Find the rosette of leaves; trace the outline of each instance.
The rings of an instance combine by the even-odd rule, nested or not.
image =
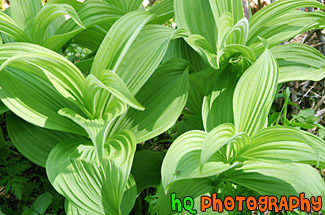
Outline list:
[[[263,44],[258,37],[266,39],[269,45],[270,50],[278,62],[279,66],[279,74],[278,83],[301,80],[309,80],[318,81],[325,77],[325,59],[323,55],[313,48],[304,44],[292,43],[284,45],[278,45],[308,30],[317,29],[324,29],[325,21],[325,15],[324,11],[306,12],[297,9],[305,7],[316,7],[324,10],[325,6],[315,0],[279,0],[261,9],[248,20],[243,16],[243,6],[241,0],[207,0],[189,1],[181,0],[174,2],[175,19],[178,28],[185,29],[183,40],[174,41],[169,49],[165,58],[178,56],[188,60],[196,71],[190,74],[191,86],[189,92],[189,98],[186,106],[188,111],[184,112],[183,121],[177,126],[178,135],[192,129],[200,129],[210,131],[222,123],[234,123],[232,98],[236,84],[244,71],[254,63],[256,59],[263,51]]]
[[[186,132],[177,138],[167,152],[162,165],[162,189],[159,200],[159,214],[165,214],[170,203],[170,194],[176,192],[179,199],[189,195],[199,199],[199,195],[208,195],[217,191],[223,183],[230,182],[247,188],[261,195],[289,196],[304,193],[309,196],[325,196],[325,184],[319,173],[310,165],[325,168],[325,142],[316,136],[306,132],[289,127],[281,126],[266,127],[268,114],[276,92],[279,74],[278,63],[267,47],[263,54],[243,74],[236,85],[233,98],[233,104],[234,124],[226,123],[217,126],[210,131],[194,130]]]
[[[9,134],[19,151],[35,163],[46,167],[48,177],[55,189],[67,199],[66,208],[67,214],[127,214],[131,211],[137,194],[136,183],[130,172],[137,143],[147,140],[169,129],[176,122],[187,101],[189,64],[181,59],[171,59],[159,66],[171,40],[178,38],[181,32],[174,29],[152,23],[156,20],[156,16],[144,11],[136,11],[129,13],[121,18],[111,27],[98,50],[93,62],[90,73],[86,78],[77,67],[62,56],[41,46],[25,43],[11,43],[0,46],[1,70],[0,74],[1,100],[17,116],[9,115],[8,124]]]
[[[301,192],[305,192],[307,196],[324,196],[324,182],[312,165],[324,168],[324,141],[306,132],[283,126],[267,127],[267,117],[279,83],[295,80],[322,80],[325,76],[325,57],[312,47],[301,44],[277,45],[299,34],[312,29],[323,29],[325,22],[323,10],[310,13],[298,10],[303,7],[316,7],[324,9],[324,5],[312,0],[287,1],[279,0],[260,10],[248,20],[243,17],[242,0],[211,0],[189,1],[181,0],[173,2],[177,27],[185,29],[184,39],[173,42],[164,59],[179,56],[188,60],[196,71],[190,74],[190,82],[189,95],[183,119],[176,127],[179,136],[168,150],[162,166],[162,188],[159,197],[159,214],[166,214],[170,204],[170,194],[176,192],[179,199],[188,196],[196,197],[198,207],[200,195],[216,192],[222,183],[229,182],[242,186],[260,194],[283,195],[296,195]]]

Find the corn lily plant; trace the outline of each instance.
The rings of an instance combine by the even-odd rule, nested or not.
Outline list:
[[[296,10],[302,7],[316,7],[324,9],[324,5],[312,0],[287,1],[281,0],[275,2],[260,10],[248,20],[242,16],[242,1],[238,0],[218,1],[211,0],[191,1],[180,1],[175,2],[175,18],[178,27],[185,29],[187,45],[183,42],[173,43],[170,49],[171,56],[180,56],[188,60],[197,71],[190,76],[191,84],[187,106],[190,112],[186,114],[185,121],[191,122],[181,131],[183,132],[192,128],[203,129],[210,131],[219,124],[228,122],[233,123],[232,99],[235,86],[240,76],[256,59],[262,53],[264,46],[258,37],[262,37],[268,41],[270,50],[279,63],[279,74],[278,83],[296,80],[309,80],[320,81],[324,76],[324,57],[312,48],[302,44],[291,44],[275,46],[307,30],[324,28],[324,15],[323,11],[307,12]],[[188,52],[189,44],[196,52],[189,55],[183,52]],[[175,49],[182,49],[176,53]]]
[[[311,13],[295,10],[301,7],[316,7],[325,9],[323,5],[313,0],[280,0],[261,10],[248,20],[243,17],[242,0],[163,0],[148,10],[141,6],[142,0],[68,1],[52,0],[43,6],[40,2],[29,0],[12,0],[10,8],[4,13],[0,13],[0,29],[5,44],[0,46],[0,100],[13,113],[7,114],[7,127],[11,140],[20,152],[36,164],[45,167],[49,180],[57,191],[66,198],[65,209],[68,215],[87,214],[130,214],[138,194],[144,189],[162,183],[158,206],[159,214],[170,214],[170,192],[176,192],[180,197],[188,195],[195,197],[217,191],[218,186],[226,181],[243,186],[260,194],[289,195],[305,192],[307,196],[325,194],[324,182],[310,165],[325,167],[324,141],[311,134],[284,126],[266,127],[268,114],[279,84],[291,80],[319,80],[325,77],[325,57],[312,48],[301,44],[277,45],[307,30],[324,28],[324,12]],[[166,154],[144,151],[136,152],[136,144],[151,139],[171,128],[183,112],[184,117],[178,125],[180,134]],[[75,43],[92,51],[92,56],[75,65],[58,53],[71,40]],[[175,14],[177,30],[161,25]],[[66,20],[63,16],[68,14],[71,18]]]
[[[186,103],[188,87],[188,62],[172,59],[159,66],[170,41],[180,36],[177,30],[152,23],[156,16],[144,11],[135,11],[124,16],[111,27],[98,50],[93,62],[90,74],[85,77],[77,67],[60,55],[40,46],[26,43],[8,43],[0,47],[1,63],[1,100],[11,111],[24,120],[12,115],[8,115],[8,130],[15,145],[24,155],[39,165],[46,166],[48,177],[55,189],[67,199],[66,208],[68,214],[128,214],[132,208],[137,194],[134,178],[130,174],[136,144],[156,136],[171,127],[177,119]]]
[[[314,168],[310,164],[324,168],[325,160],[324,141],[314,135],[288,127],[281,126],[265,127],[267,123],[267,116],[276,92],[279,73],[278,64],[267,48],[256,62],[249,67],[240,78],[235,88],[233,99],[234,124],[226,123],[217,126],[209,132],[198,130],[189,131],[177,138],[165,156],[162,167],[162,184],[169,197],[175,191],[180,199],[186,196],[198,196],[216,192],[222,183],[229,182],[246,187],[262,195],[288,196],[293,195],[298,195],[303,192],[308,196],[325,196],[325,185],[323,180]],[[159,211],[163,214],[167,212],[165,208],[169,203],[169,198],[162,198]]]
[[[190,75],[191,83],[185,116],[181,125],[181,133],[186,132],[177,138],[167,152],[162,165],[162,188],[159,197],[159,214],[166,214],[172,193],[176,193],[181,199],[187,196],[197,197],[218,191],[223,183],[228,182],[245,187],[261,195],[289,196],[305,192],[307,196],[325,196],[325,182],[309,164],[324,168],[324,141],[306,132],[283,126],[267,127],[267,117],[277,90],[277,84],[293,80],[321,80],[325,75],[325,57],[312,48],[301,44],[277,45],[307,30],[324,28],[324,12],[309,13],[297,10],[302,7],[318,7],[324,9],[324,6],[316,1],[277,1],[259,11],[248,20],[243,17],[241,1],[234,0],[217,1],[213,0],[191,1],[180,0],[175,2],[175,13],[177,26],[185,29],[185,42],[198,53],[190,57],[181,52],[176,53],[191,61],[192,66],[198,70]],[[180,47],[184,50],[189,48],[185,43],[180,42],[174,47]],[[196,206],[201,205],[198,197]]]

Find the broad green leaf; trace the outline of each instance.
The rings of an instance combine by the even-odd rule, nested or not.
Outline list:
[[[320,52],[313,48],[309,46],[303,44],[293,43],[288,44],[274,47],[270,50],[279,63],[279,83],[282,83],[290,81],[306,80],[321,81],[325,76],[325,57]]]
[[[60,194],[64,196],[74,205],[79,209],[89,214],[122,214],[121,206],[123,195],[129,186],[127,186],[136,145],[134,135],[126,130],[109,138],[105,145],[105,152],[104,161],[98,166],[96,159],[96,155],[94,146],[90,145],[88,141],[82,140],[72,140],[63,142],[55,146],[51,152],[46,164],[47,174],[50,181],[54,187]]]
[[[78,69],[75,65],[62,56],[45,48],[35,45],[23,43],[17,43],[13,44],[8,44],[1,46],[0,51],[0,55],[4,56],[2,61],[1,70],[9,66],[27,72],[29,72],[34,75],[41,77],[47,76],[47,77],[58,91],[66,98],[67,98],[81,102],[81,91],[84,80],[84,76]]]
[[[106,2],[119,8],[127,12],[130,12],[138,9],[140,6],[142,2],[142,0],[105,0]]]
[[[210,64],[210,66],[214,69],[218,69],[217,59],[217,55],[210,43],[202,36],[197,34],[193,34],[185,38],[185,39],[188,44],[202,57],[206,64]]]
[[[234,126],[231,124],[223,124],[218,126],[208,133],[208,134],[205,138],[202,144],[200,163],[202,165],[206,163],[220,148],[234,140],[235,130]]]
[[[43,7],[36,16],[33,20],[30,26],[31,27],[30,31],[32,36],[33,42],[37,43],[41,43],[45,38],[46,34],[45,36],[46,31],[49,26],[55,19],[64,15],[69,15],[80,27],[84,28],[78,15],[74,8],[68,4],[48,4]]]
[[[162,26],[154,25],[149,25],[145,26],[152,18],[152,16],[146,12],[132,12],[122,18],[112,26],[99,49],[93,63],[91,73],[101,80],[102,72],[98,69],[107,68],[117,73],[127,86],[132,94],[135,95],[147,81],[158,66],[162,59],[167,49],[170,40],[177,36],[177,32],[173,29]],[[106,100],[110,95],[102,93],[101,100]],[[147,107],[146,103],[138,99],[143,106]],[[119,41],[115,41],[117,37]],[[155,123],[154,121],[150,123]]]
[[[62,0],[50,0],[46,2],[46,5],[55,4],[68,4],[72,6],[76,11],[78,11],[83,7],[84,3],[78,0],[68,0],[70,1]]]
[[[79,45],[85,48],[87,48],[93,51],[97,51],[101,44],[107,33],[106,29],[104,29],[98,25],[94,25],[94,26],[89,27],[85,30],[81,32],[77,35],[74,38],[74,42]],[[111,24],[106,24],[109,25]]]
[[[160,1],[148,10],[149,13],[156,14],[158,17],[157,24],[163,24],[169,20],[174,16],[174,0],[163,0],[161,1]]]
[[[227,37],[234,25],[232,15],[231,13],[223,13],[216,21],[218,29],[218,36],[217,53],[225,44],[226,46],[226,41]]]
[[[101,80],[97,79],[94,75],[91,74],[86,77],[83,91],[83,95],[84,101],[93,116],[100,111],[95,110],[97,109],[101,109],[106,107],[101,107],[102,102],[95,98],[100,98],[97,94],[101,92],[100,89],[110,92],[114,96],[119,99],[126,104],[136,109],[140,110],[144,110],[144,108],[133,96],[118,75],[110,70],[106,70],[104,74],[102,75]]]
[[[174,128],[173,127],[173,132],[175,129],[175,133],[172,134],[173,140],[182,134],[192,130],[204,130],[202,122],[202,118],[201,116],[193,115],[184,115],[181,122],[176,122],[176,124]]]
[[[231,14],[233,22],[236,23],[244,17],[243,10],[243,4],[241,0],[209,0],[214,17],[217,23],[222,15],[225,13],[229,12]]]
[[[112,119],[111,118],[87,119],[83,117],[77,113],[73,110],[71,109],[66,108],[59,110],[59,114],[72,120],[86,131],[95,147],[96,155],[97,155],[96,159],[98,163],[98,165],[104,161],[105,147],[105,143],[108,136],[108,128],[110,124]]]
[[[209,89],[205,96],[203,101],[202,110],[202,116],[204,128],[208,132],[215,128],[217,126],[224,123],[234,123],[233,102],[233,96],[237,81],[238,80],[237,75],[232,69],[228,67],[222,72],[217,72],[212,76],[211,76],[206,88]]]
[[[46,211],[48,207],[52,204],[53,198],[52,194],[48,193],[50,192],[45,192],[38,197],[33,204],[33,206],[34,210],[38,212],[39,214],[43,215]]]
[[[7,114],[7,129],[11,140],[14,145],[18,150],[21,153],[30,160],[40,166],[44,167],[49,154],[53,147],[58,143],[64,140],[76,138],[78,136],[64,132],[60,132],[39,127],[33,125],[23,120],[12,114]]]
[[[211,161],[200,167],[201,152],[202,146],[204,141],[207,136],[207,133],[200,131],[189,131],[176,139],[168,150],[163,162],[162,167],[162,184],[166,192],[172,184],[178,181],[186,179],[203,178],[211,176],[214,176],[227,170],[231,167],[229,164],[225,164],[222,162]]]
[[[209,91],[207,84],[209,82],[216,72],[216,71],[211,68],[198,72],[192,73],[191,72],[189,77],[190,79],[190,83],[188,100],[186,106],[189,110],[193,114],[201,117],[202,113],[202,106],[204,97]]]
[[[65,203],[64,205],[65,211],[67,215],[89,215],[88,213],[81,210],[75,206],[66,199],[65,198]]]
[[[225,42],[227,45],[232,44],[242,44],[242,45],[246,44],[247,38],[248,40],[249,28],[249,24],[247,19],[245,18],[243,18],[237,22],[229,32],[227,36],[226,35],[226,40]]]
[[[267,48],[264,52],[252,66],[248,68],[240,78],[236,86],[233,98],[234,118],[234,122],[236,130],[236,133],[245,132],[251,136],[266,126],[267,122],[267,117],[272,104],[277,89],[278,77],[278,66],[276,61],[270,52]]]
[[[75,133],[83,135],[85,132],[71,121],[61,116],[57,112],[63,107],[74,107],[73,105],[61,96],[48,80],[46,77],[40,78],[41,77],[36,77],[28,72],[16,69],[12,69],[6,68],[0,72],[0,83],[1,87],[0,93],[0,97],[3,103],[12,111],[17,115],[32,124],[50,129]]]
[[[318,29],[324,29],[324,23],[325,15],[322,11],[310,12],[305,12],[297,10],[289,12],[278,18],[272,19],[273,21],[267,24],[268,25],[257,34],[268,40],[270,47],[273,47],[294,37],[309,30]],[[256,39],[250,38],[249,45],[255,52],[258,56],[264,49],[263,44]]]
[[[90,58],[84,59],[74,64],[78,67],[78,69],[84,74],[89,74],[89,72],[93,63],[93,59],[92,57]]]
[[[83,7],[78,11],[78,15],[82,23],[87,29],[93,26],[102,23],[108,24],[106,23],[114,22],[123,15],[126,13],[114,6],[109,4],[97,1],[92,1],[94,2],[85,3]],[[54,35],[42,42],[42,46],[46,47],[52,50],[57,51],[68,41],[78,34],[84,30],[75,22],[71,19],[69,19],[60,26],[57,30]],[[101,41],[96,42],[102,42]]]
[[[83,74],[78,69],[75,65],[62,56],[45,48],[35,45],[24,43],[13,43],[4,45],[0,47],[1,64],[2,71],[0,75],[2,77],[0,81],[2,87],[1,94],[1,98],[8,108],[12,110],[18,116],[31,123],[39,126],[57,130],[66,131],[83,135],[83,131],[75,125],[69,120],[65,119],[56,113],[63,107],[68,108],[79,109],[75,106],[82,104],[82,87],[84,80]],[[15,87],[18,83],[20,87]]]
[[[19,27],[23,30],[30,24],[32,20],[36,15],[42,8],[42,1],[40,0],[15,0],[10,2],[10,11],[12,19],[16,22]]]
[[[173,58],[182,58],[188,61],[196,72],[198,72],[207,68],[207,66],[201,57],[187,44],[183,38],[179,38],[172,41],[171,42],[164,57],[163,62]]]
[[[174,2],[175,18],[178,28],[183,28],[187,30],[191,34],[197,34],[202,36],[212,48],[212,53],[216,53],[217,42],[217,27],[209,2],[206,0],[176,0]]]
[[[294,11],[297,9],[307,7],[317,7],[325,10],[325,6],[315,0],[279,0],[263,8],[251,17],[249,21],[250,27],[250,31],[248,40],[247,44],[258,54],[264,51],[263,44],[259,41],[257,36],[264,37],[262,38],[268,39],[271,48],[272,47],[297,35],[311,29],[316,29],[321,27],[319,22],[324,19],[324,14],[319,12],[314,13],[299,11]]]
[[[112,27],[107,34],[100,47],[95,57],[91,72],[95,76],[100,79],[101,75],[105,69],[111,70],[117,73],[124,81],[129,88],[129,81],[125,80],[119,68],[120,66],[126,68],[123,64],[125,58],[129,59],[129,55],[128,57],[127,54],[137,48],[137,44],[133,44],[145,25],[153,19],[153,16],[146,12],[133,12],[124,16],[115,23]],[[122,71],[128,75],[129,71]],[[132,90],[131,88],[131,92],[134,93]],[[143,58],[143,55],[140,56]],[[139,53],[136,54],[139,55]],[[127,63],[130,64],[130,62]]]
[[[118,118],[112,125],[110,134],[120,130],[129,130],[133,132],[136,137],[138,143],[145,141],[162,133],[174,125],[181,113],[186,103],[189,84],[188,77],[188,63],[181,59],[173,59],[162,64],[141,89],[135,97],[146,109],[144,111],[140,111],[132,109],[129,109],[127,113]]]
[[[0,29],[1,33],[2,33],[18,42],[31,42],[31,40],[27,34],[18,26],[12,18],[3,12],[0,12]]]
[[[111,71],[108,70],[107,69],[101,77],[101,81],[104,86],[112,95],[121,100],[133,108],[144,111],[144,108],[134,97],[130,92],[129,90],[121,78],[115,73]]]
[[[123,215],[128,215],[132,209],[135,201],[137,192],[136,191],[136,185],[134,180],[131,174],[127,184],[126,189],[124,193],[121,205],[121,211]],[[65,202],[65,210],[67,215],[89,215],[89,213],[83,211],[71,203],[66,199]]]
[[[133,176],[135,179],[137,188],[137,192],[140,193],[145,189],[151,187],[156,187],[160,184],[161,178],[161,167],[164,156],[164,152],[156,152],[147,150],[145,151],[139,151],[135,153],[134,159],[131,172]]]
[[[246,161],[242,167],[232,172],[228,172],[225,176],[229,181],[246,187],[255,191],[261,195],[272,195],[281,196],[283,195],[288,196],[292,195],[296,196],[301,193],[305,193],[307,198],[314,196],[325,196],[325,185],[323,180],[317,171],[309,165],[303,164],[280,164],[282,165],[252,161]]]
[[[130,174],[129,178],[126,185],[123,195],[122,201],[120,206],[121,212],[122,215],[129,215],[134,206],[137,196],[137,187],[136,182],[133,176],[133,175]]]
[[[269,162],[294,163],[304,163],[309,164],[318,165],[318,159],[321,167],[324,167],[325,162],[325,158],[324,149],[325,142],[320,139],[318,139],[315,135],[311,135],[310,138],[306,136],[305,132],[301,131],[288,127],[277,126],[275,127],[270,127],[262,130],[252,137],[252,141],[250,145],[240,156],[243,157],[240,159],[255,160],[263,160]]]

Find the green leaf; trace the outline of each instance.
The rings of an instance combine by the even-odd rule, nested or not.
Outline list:
[[[136,99],[146,108],[145,111],[138,111],[130,108],[127,113],[123,115],[112,124],[111,133],[122,130],[129,130],[133,132],[136,137],[138,143],[145,141],[162,133],[174,125],[181,113],[185,105],[187,99],[188,85],[188,63],[181,59],[172,59],[161,65],[136,95]]]
[[[137,198],[137,187],[136,182],[133,176],[133,175],[130,174],[130,176],[127,182],[120,207],[121,211],[123,215],[129,215],[134,206],[135,202]]]
[[[162,167],[162,184],[166,192],[175,181],[178,181],[186,179],[203,178],[216,175],[225,171],[229,169],[231,166],[222,162],[209,161],[204,166],[200,166],[201,155],[201,151],[203,144],[207,137],[207,133],[200,131],[189,131],[176,139],[168,150],[163,162]]]
[[[66,199],[65,198],[65,203],[64,205],[65,211],[67,215],[88,215],[88,213],[81,210],[75,206]]]
[[[219,157],[217,160],[221,160],[226,162],[233,157],[236,157],[237,153],[244,147],[250,143],[250,139],[246,133],[235,134],[235,127],[231,124],[223,124],[218,126],[210,132],[208,134],[204,140],[202,144],[201,158],[200,161],[201,167],[214,155],[224,146],[229,144],[227,152],[228,151],[232,152],[226,155],[227,161]],[[233,150],[230,149],[233,148]]]
[[[214,51],[213,48],[206,39],[202,36],[197,34],[193,34],[186,38],[185,39],[188,44],[201,56],[205,63],[209,65],[214,69],[218,69],[217,58],[217,56]]]
[[[123,15],[126,13],[114,6],[109,4],[97,1],[91,1],[93,2],[85,3],[84,6],[78,11],[78,15],[83,24],[87,29],[95,25],[103,23],[107,24],[111,22],[115,23],[114,22]],[[69,19],[56,29],[56,31],[54,35],[42,42],[42,46],[46,47],[52,50],[57,51],[67,42],[78,34],[84,30],[84,29],[79,26],[76,22],[71,19]],[[98,41],[99,43],[103,40],[99,40],[101,41]]]
[[[209,0],[214,17],[216,21],[216,23],[218,22],[220,17],[225,13],[229,12],[231,14],[233,22],[236,23],[244,17],[243,12],[243,4],[241,0],[221,0],[223,1],[217,0]]]
[[[47,208],[51,205],[53,198],[53,197],[50,193],[46,192],[42,194],[34,201],[33,206],[34,210],[38,212],[38,213],[42,215],[46,212]]]
[[[21,70],[30,72],[30,73],[40,77],[44,77],[44,73],[54,86],[65,98],[69,98],[73,100],[81,101],[81,91],[84,80],[84,76],[78,69],[75,65],[62,56],[45,48],[35,45],[23,43],[24,44],[8,44],[1,47],[0,52],[8,52],[5,59],[4,59],[0,69],[1,70],[9,66]]]
[[[252,141],[249,147],[240,155],[241,159],[254,160],[261,160],[269,162],[282,163],[303,163],[316,165],[320,164],[321,168],[324,166],[325,156],[323,147],[319,144],[325,144],[322,140],[313,135],[310,140],[303,131],[298,130],[288,127],[277,126],[275,127],[270,127],[262,130],[252,137]]]
[[[296,9],[307,7],[315,7],[325,9],[325,6],[318,2],[313,0],[279,0],[263,8],[256,13],[249,21],[250,26],[250,30],[248,39],[247,44],[254,50],[256,54],[262,53],[264,48],[262,43],[258,40],[258,36],[268,39],[271,48],[272,47],[293,37],[308,30],[322,28],[319,24],[324,17],[324,13],[313,13],[300,11],[296,11]]]
[[[50,0],[46,2],[46,5],[55,4],[68,4],[72,6],[76,11],[79,11],[84,5],[84,3],[77,0],[68,0],[70,1],[62,0]]]
[[[164,57],[163,62],[173,58],[182,58],[188,61],[196,72],[198,72],[207,68],[207,66],[201,57],[187,44],[183,38],[179,38],[172,41],[171,41],[167,51]]]
[[[87,48],[93,51],[97,51],[101,44],[107,33],[106,29],[104,29],[100,26],[99,25],[95,25],[90,27],[89,27],[78,34],[74,37],[74,42],[82,47]],[[87,73],[89,73],[91,66],[91,64],[89,70]]]
[[[142,2],[142,0],[105,0],[106,2],[119,8],[126,11],[126,12],[130,12],[138,9],[140,6]]]
[[[135,201],[136,199],[137,190],[136,189],[136,185],[134,180],[132,176],[130,175],[123,197],[121,205],[121,211],[123,215],[128,215],[132,209]],[[89,213],[83,211],[71,203],[66,199],[65,202],[65,210],[67,215],[89,215]]]
[[[141,56],[142,59],[146,59],[139,53],[140,49],[139,49],[140,43],[134,43],[139,34],[142,30],[145,25],[152,20],[153,16],[146,12],[133,12],[124,16],[115,23],[109,31],[102,43],[95,57],[91,72],[95,76],[100,79],[103,72],[106,69],[112,70],[118,74],[130,89],[131,93],[137,93],[133,89],[134,86],[130,87],[131,78],[134,79],[135,74],[130,73],[140,69],[136,68],[145,62],[135,57],[134,56]],[[133,59],[129,61],[131,59],[129,54],[137,49],[138,53],[135,55],[133,55]],[[142,38],[146,35],[142,35],[137,41],[144,42]],[[122,63],[126,61],[123,59],[128,59],[128,64]],[[148,45],[144,51],[148,52]],[[140,89],[142,85],[141,85],[136,88]],[[149,30],[151,34],[154,31]],[[135,59],[137,60],[135,65]],[[134,76],[130,77],[131,74]],[[144,83],[146,80],[144,78]],[[132,67],[128,66],[132,65]],[[138,81],[137,79],[134,81]]]
[[[157,24],[163,24],[169,20],[174,16],[174,0],[163,0],[161,1],[160,1],[148,10],[149,13],[156,14],[158,17]]]
[[[137,192],[140,193],[145,189],[151,187],[156,187],[160,184],[161,176],[161,167],[164,156],[164,153],[160,152],[155,152],[147,150],[145,151],[140,151],[135,153],[134,159],[131,172],[135,179],[137,188]]]
[[[202,122],[202,118],[201,116],[193,115],[184,115],[181,122],[177,122],[177,123],[174,128],[176,133],[171,134],[173,135],[173,139],[177,138],[180,135],[186,132],[193,130],[204,130]]]
[[[291,196],[292,195],[296,196],[302,193],[306,193],[306,198],[310,198],[312,196],[324,196],[325,192],[325,187],[324,182],[317,171],[309,165],[303,164],[282,164],[280,165],[276,164],[252,161],[246,161],[242,167],[224,176],[232,182],[246,187],[255,191],[261,195]]]
[[[96,155],[94,146],[90,145],[88,141],[82,140],[71,140],[63,142],[55,146],[51,152],[46,164],[47,174],[50,181],[56,190],[65,197],[74,205],[79,209],[90,214],[122,214],[120,206],[122,202],[123,195],[129,186],[127,186],[136,145],[134,135],[126,130],[109,138],[105,145],[105,152],[104,161],[98,166],[96,159]]]
[[[207,87],[207,83],[211,80],[216,71],[211,68],[198,72],[192,73],[191,72],[189,77],[190,79],[190,83],[188,100],[186,106],[189,110],[192,113],[197,116],[201,117],[202,115],[202,107],[204,96],[208,93],[210,89]],[[202,123],[202,118],[201,120],[201,125]]]
[[[202,115],[203,123],[205,131],[209,132],[217,126],[223,123],[233,123],[233,103],[232,99],[237,80],[238,79],[236,74],[231,71],[226,70],[221,73],[216,73],[212,76],[211,76],[210,80],[207,85],[207,89],[209,89],[204,98],[202,106]]]
[[[218,43],[217,38],[218,32],[215,20],[209,2],[206,0],[178,0],[174,2],[175,18],[178,28],[184,28],[190,34],[197,34],[202,36],[212,48],[212,53],[216,53],[217,43]]]
[[[36,15],[42,8],[42,1],[40,0],[22,0],[18,1],[14,1],[10,2],[10,11],[12,19],[16,22],[19,27],[23,30],[30,24],[32,20]]]
[[[5,147],[6,143],[6,142],[2,129],[0,129],[0,149],[3,149]]]
[[[83,117],[74,111],[74,110],[66,108],[62,108],[64,109],[59,110],[59,114],[68,118],[72,120],[86,131],[95,147],[97,157],[96,158],[98,165],[104,160],[105,149],[104,145],[108,136],[108,128],[110,124],[112,119],[111,118],[107,118],[91,119],[87,119]]]
[[[95,76],[91,74],[87,76],[84,87],[83,92],[83,96],[85,104],[92,115],[94,116],[104,108],[101,104],[106,105],[97,99],[101,99],[97,94],[101,92],[100,89],[104,89],[104,90],[109,92],[118,99],[136,109],[140,110],[144,110],[144,108],[134,97],[124,83],[117,74],[107,69],[102,76],[100,81]]]
[[[283,83],[285,82],[292,81],[307,80],[318,81],[322,80],[325,76],[325,57],[317,50],[309,46],[303,44],[293,43],[288,44],[274,47],[270,49],[273,55],[277,60],[279,64],[279,83]]]
[[[46,34],[46,31],[49,26],[55,19],[64,15],[68,15],[82,28],[84,28],[78,15],[74,8],[68,4],[46,4],[39,12],[35,18],[33,20],[30,26],[31,29],[30,29],[33,41],[37,43],[40,43],[47,38],[45,38]]]
[[[40,166],[45,167],[46,160],[52,148],[58,143],[64,140],[76,138],[77,136],[69,133],[50,130],[35,126],[19,118],[12,114],[7,114],[7,129],[11,140],[14,145],[18,150],[21,153],[30,160]]]
[[[81,101],[81,89],[84,78],[82,74],[73,64],[63,57],[42,47],[30,44],[23,44],[13,43],[4,45],[0,47],[0,55],[3,56],[2,61],[2,67],[6,67],[0,74],[1,77],[0,82],[2,87],[1,92],[1,98],[3,103],[12,111],[17,115],[27,121],[38,126],[56,130],[65,131],[80,134],[85,134],[80,128],[70,121],[61,116],[57,113],[62,107],[71,108],[76,108],[75,104],[79,104],[74,99]],[[72,100],[67,100],[62,96],[64,96]],[[6,63],[3,62],[7,59]]]
[[[216,21],[218,29],[218,37],[217,52],[224,46],[228,35],[233,27],[234,23],[233,24],[232,14],[230,13],[223,13]]]
[[[13,70],[5,69],[0,74],[0,81],[2,88],[0,92],[2,102],[12,111],[17,115],[30,123],[38,126],[56,130],[71,132],[83,135],[84,133],[82,129],[81,129],[68,119],[60,116],[57,112],[63,107],[71,106],[54,88],[47,80],[36,77],[28,73],[25,73],[20,70]],[[18,88],[15,86],[17,85],[21,86]]]
[[[2,33],[18,42],[30,42],[31,40],[27,34],[20,28],[12,18],[3,12],[0,12],[0,30]]]
[[[263,128],[267,125],[267,117],[272,104],[277,89],[278,77],[278,67],[277,63],[268,49],[266,48],[264,52],[252,66],[248,68],[240,78],[236,86],[233,98],[234,116],[234,122],[236,130],[236,133],[245,132],[250,135],[254,134]]]
[[[247,19],[245,18],[243,18],[237,22],[229,32],[226,38],[225,44],[229,45],[230,44],[238,44],[245,45],[248,38],[249,30],[249,24]]]

